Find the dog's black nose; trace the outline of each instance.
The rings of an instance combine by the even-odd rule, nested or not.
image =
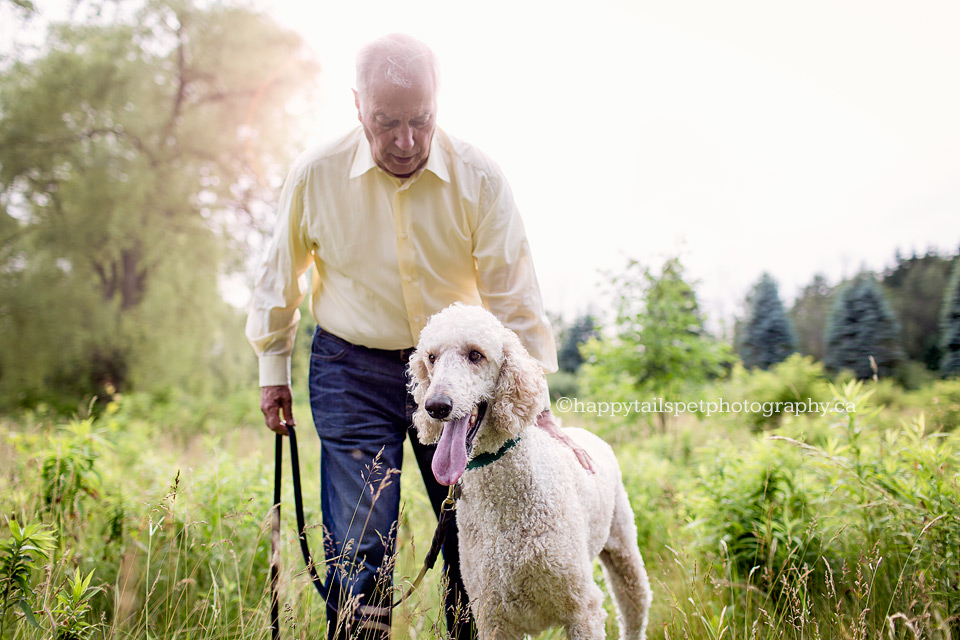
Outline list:
[[[437,420],[444,420],[451,413],[453,405],[452,399],[448,396],[444,394],[439,394],[427,400],[425,404],[425,408],[428,414],[433,418]]]

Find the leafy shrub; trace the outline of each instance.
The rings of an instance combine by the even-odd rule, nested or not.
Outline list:
[[[666,543],[663,532],[669,529],[677,518],[675,499],[676,488],[669,474],[669,464],[664,458],[634,447],[624,447],[618,453],[617,457],[624,474],[623,481],[637,520],[639,546],[645,556],[661,551]]]
[[[41,468],[42,496],[44,509],[55,514],[57,522],[61,524],[65,517],[73,517],[84,514],[83,499],[88,496],[98,498],[102,479],[96,465],[101,449],[106,445],[100,432],[93,428],[94,422],[93,417],[82,420],[74,420],[63,428],[60,435],[54,438],[42,457]]]
[[[689,498],[688,507],[693,526],[701,533],[700,544],[708,556],[727,560],[733,581],[752,584],[776,595],[781,590],[781,578],[787,575],[792,567],[814,567],[821,572],[826,568],[821,560],[830,551],[825,541],[828,537],[816,515],[820,512],[823,496],[809,480],[800,453],[788,449],[772,447],[765,441],[756,441],[747,452],[721,445],[708,449],[707,456],[715,458],[701,467],[698,473],[698,485]]]
[[[960,424],[960,377],[946,380],[939,380],[927,387],[912,394],[908,402],[912,405],[928,412],[931,424],[942,431],[954,432]]]
[[[780,422],[786,403],[822,402],[831,398],[823,365],[812,358],[795,353],[782,362],[773,366],[768,370],[748,370],[740,365],[735,365],[729,382],[719,387],[717,393],[729,402],[739,401],[769,403],[772,410],[768,412],[750,412],[738,415],[737,419],[743,421],[755,429],[774,427]],[[776,403],[781,403],[778,409]]]
[[[827,422],[834,434],[818,446],[776,433],[744,449],[722,444],[706,448],[695,491],[681,499],[703,555],[711,557],[729,585],[752,584],[764,591],[765,611],[790,612],[792,624],[818,607],[832,607],[837,624],[862,630],[852,635],[866,638],[869,630],[892,629],[898,619],[928,637],[956,637],[960,625],[960,499],[956,478],[960,468],[960,437],[927,431],[923,415],[895,430],[879,427],[880,410],[872,405],[873,385],[853,381],[833,390],[837,399],[853,411],[813,419]],[[846,594],[837,591],[836,583],[856,578]],[[735,598],[748,598],[750,591],[740,591]],[[774,627],[790,621],[773,619]]]
[[[52,612],[57,618],[56,622],[57,640],[85,640],[100,627],[100,623],[92,623],[88,621],[92,611],[90,599],[101,590],[97,587],[91,587],[90,582],[93,576],[93,570],[84,578],[78,567],[72,576],[57,595],[57,603]]]
[[[936,374],[925,366],[923,363],[914,361],[904,361],[898,367],[895,373],[894,378],[899,386],[906,390],[917,390],[925,388],[934,382],[937,378]]]
[[[33,570],[39,567],[39,560],[43,559],[43,555],[53,546],[54,537],[47,526],[36,524],[29,524],[21,527],[15,518],[9,520],[10,537],[0,545],[0,592],[2,592],[2,606],[0,606],[0,636],[2,638],[9,607],[15,604],[21,610],[26,620],[34,626],[40,628],[33,614],[34,605],[33,601],[35,597],[30,582],[30,577]]]

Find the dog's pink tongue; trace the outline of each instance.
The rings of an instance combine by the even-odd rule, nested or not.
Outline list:
[[[445,423],[432,463],[432,471],[437,481],[442,485],[450,486],[456,483],[465,471],[467,463],[466,441],[469,428],[469,415],[462,418]]]

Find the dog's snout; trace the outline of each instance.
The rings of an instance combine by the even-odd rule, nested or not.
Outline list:
[[[444,394],[438,394],[426,400],[425,407],[428,414],[433,418],[437,420],[445,420],[450,414],[453,407],[453,402],[451,398]]]

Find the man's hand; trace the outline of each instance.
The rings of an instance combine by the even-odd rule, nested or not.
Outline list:
[[[595,473],[592,460],[588,453],[568,436],[562,432],[555,422],[551,412],[548,408],[537,416],[537,425],[546,431],[548,435],[559,441],[572,450],[581,466],[591,474]]]
[[[265,418],[265,422],[268,428],[281,435],[288,435],[286,424],[295,425],[292,413],[292,394],[290,386],[267,386],[261,387],[261,394],[260,407]],[[281,421],[281,410],[283,419]]]

